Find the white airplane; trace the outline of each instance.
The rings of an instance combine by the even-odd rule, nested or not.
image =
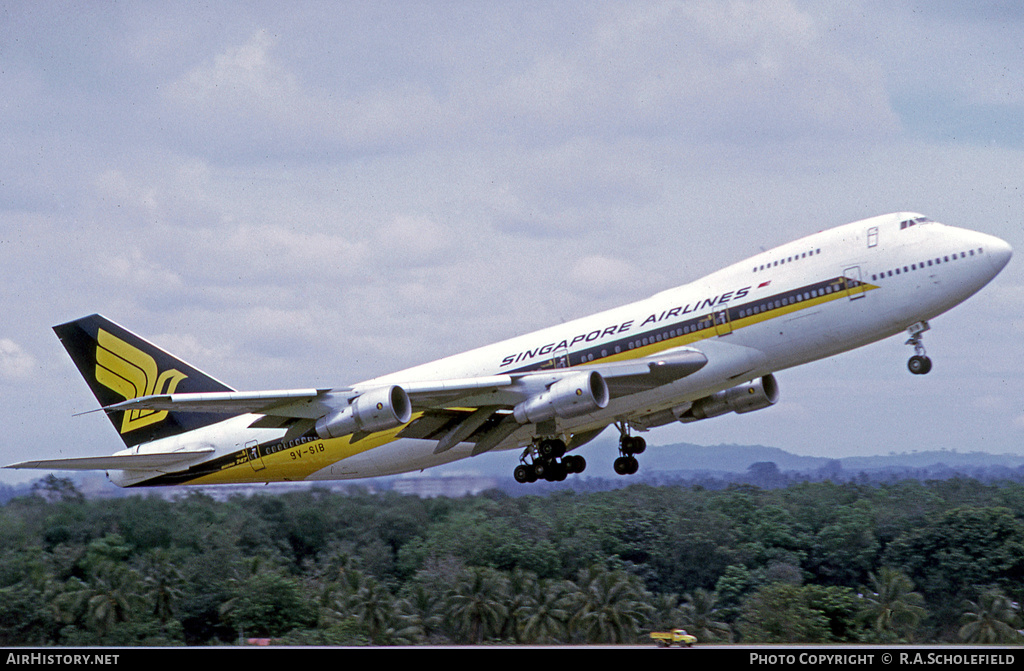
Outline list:
[[[620,456],[613,462],[617,474],[635,473],[646,442],[634,434],[673,422],[694,422],[730,412],[744,413],[772,406],[780,396],[775,372],[850,350],[906,331],[915,352],[907,364],[911,373],[924,375],[932,368],[921,341],[930,321],[979,291],[1003,269],[1013,254],[1010,245],[997,237],[936,223],[919,214],[903,212],[867,219],[804,237],[645,300],[343,388],[238,392],[97,314],[53,327],[127,447],[111,456],[25,461],[7,468],[100,469],[121,486],[327,480],[377,477],[424,469],[494,450],[523,450],[513,476],[520,482],[561,479],[586,467],[577,450],[612,424],[620,431]]]

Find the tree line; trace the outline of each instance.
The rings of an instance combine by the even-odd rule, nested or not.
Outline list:
[[[384,645],[518,643],[622,643],[646,640],[648,631],[681,627],[707,642],[1022,642],[1020,604],[1024,596],[1024,484],[985,484],[968,479],[876,485],[818,482],[768,490],[741,484],[721,490],[636,485],[614,491],[515,496],[497,491],[457,499],[303,489],[281,495],[239,496],[220,501],[198,491],[170,501],[153,495],[88,501],[70,481],[51,476],[0,508],[0,645],[229,645],[265,637],[279,644]]]

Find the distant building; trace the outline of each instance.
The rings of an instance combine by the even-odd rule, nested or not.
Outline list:
[[[498,478],[487,476],[480,476],[467,475],[463,476],[421,477],[397,478],[391,484],[391,488],[394,492],[406,495],[413,495],[425,498],[447,497],[453,498],[476,495],[489,489],[497,488],[499,484]]]

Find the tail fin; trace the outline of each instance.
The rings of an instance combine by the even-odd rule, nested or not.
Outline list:
[[[179,392],[213,392],[234,391],[231,388],[100,315],[91,315],[53,328],[100,404],[104,407],[141,396]],[[221,421],[231,415],[143,410],[135,410],[107,413],[128,448],[155,439],[178,434]]]

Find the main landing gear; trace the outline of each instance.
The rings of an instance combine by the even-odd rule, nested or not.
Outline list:
[[[619,449],[620,455],[613,463],[613,468],[618,475],[628,475],[635,474],[639,467],[638,462],[634,455],[643,453],[646,448],[646,442],[642,437],[629,435],[628,426],[622,423],[616,424],[620,432]]]
[[[513,474],[516,481],[520,483],[532,483],[542,479],[551,482],[564,481],[568,475],[583,472],[586,467],[586,460],[581,455],[566,455],[567,443],[560,438],[548,438],[537,439],[522,453],[520,465],[515,468]],[[631,475],[638,471],[639,465],[635,455],[643,453],[646,448],[646,442],[642,437],[629,435],[629,426],[623,422],[615,424],[620,431],[619,448],[620,455],[613,463],[614,471],[620,475]]]
[[[545,438],[536,442],[527,449],[521,458],[522,463],[514,469],[514,479],[520,483],[531,483],[541,479],[551,482],[564,481],[569,474],[580,473],[586,468],[586,461],[581,455],[566,455],[567,446],[565,442],[559,438]],[[528,463],[527,457],[532,457]]]
[[[919,375],[927,374],[932,369],[932,363],[929,357],[927,357],[922,340],[922,334],[931,328],[926,320],[915,324],[908,328],[908,332],[910,337],[905,344],[913,345],[915,350],[915,355],[910,358],[907,365],[909,370],[912,374]]]

